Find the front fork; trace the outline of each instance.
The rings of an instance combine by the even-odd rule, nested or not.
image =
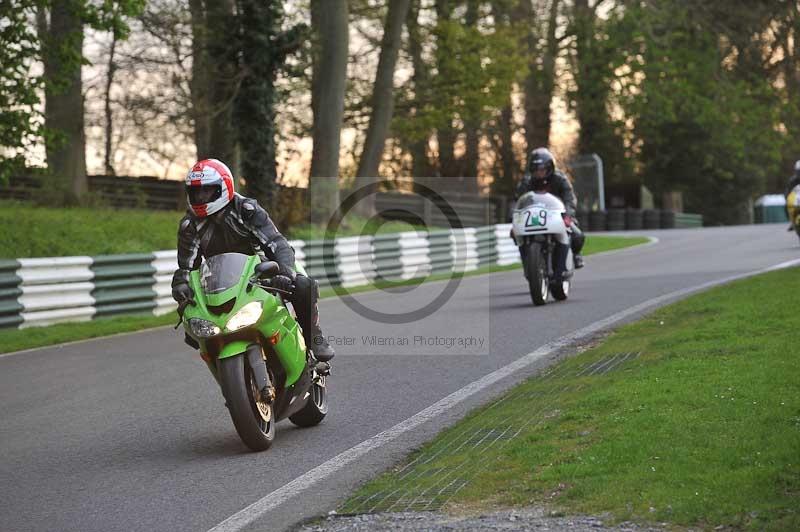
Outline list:
[[[547,239],[540,242],[545,250],[545,257],[548,270],[548,278],[559,281],[562,274],[567,271],[567,261],[569,249],[569,244],[562,244],[552,239]],[[519,248],[521,260],[524,264],[531,241],[529,237],[524,240]]]
[[[263,351],[261,346],[257,343],[253,343],[248,345],[244,353],[239,356],[244,356],[247,363],[252,373],[258,389],[262,395],[261,399],[270,404],[274,400],[276,393],[266,368],[266,362],[263,356]],[[201,352],[201,356],[210,371],[219,385],[221,385],[216,364],[218,359],[212,357],[206,353]]]
[[[259,344],[253,343],[248,346],[246,351],[247,361],[252,373],[258,389],[261,394],[261,400],[271,404],[275,397],[275,391],[268,374],[266,366],[266,362],[262,355],[263,351]]]

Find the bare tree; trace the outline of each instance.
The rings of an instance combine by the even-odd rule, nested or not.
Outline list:
[[[556,35],[560,0],[549,0],[549,3],[542,3],[541,8],[546,8],[546,25],[538,24],[534,21],[541,18],[534,12],[530,0],[520,0],[518,9],[521,20],[528,21],[531,29],[526,36],[526,42],[530,59],[528,76],[525,81],[525,137],[528,151],[540,146],[548,146],[551,126],[551,107],[555,85],[555,67],[561,41]],[[539,38],[544,32],[544,39]]]
[[[464,127],[466,142],[462,172],[464,192],[477,193],[478,189],[477,177],[478,173],[481,115],[480,104],[470,101],[464,107]],[[479,19],[479,0],[468,0],[465,19],[465,27],[476,30]],[[465,54],[465,59],[469,64],[469,69],[478,72],[480,68],[480,53],[476,50],[468,50],[472,53]]]
[[[314,48],[312,91],[312,108],[314,116],[312,161],[309,182],[312,222],[326,222],[338,207],[338,182],[341,128],[343,119],[349,37],[348,24],[348,0],[312,0],[311,7]]]
[[[105,128],[104,172],[108,175],[115,175],[115,171],[112,163],[113,155],[112,151],[114,130],[111,92],[117,67],[115,60],[115,55],[118,38],[118,32],[112,29],[111,42],[109,50],[104,100]]]
[[[357,172],[356,188],[373,182],[377,176],[394,108],[393,87],[394,73],[401,43],[402,30],[411,0],[390,0],[386,19],[379,60],[371,101],[372,112]],[[369,195],[357,205],[357,212],[365,216],[372,216],[374,212],[374,195]]]
[[[429,85],[429,76],[428,67],[423,58],[423,39],[419,19],[420,0],[413,0],[409,9],[407,19],[408,37],[408,52],[411,58],[413,73],[411,80],[414,88],[413,104],[415,113],[419,113],[426,104],[427,96],[426,92]],[[412,176],[417,179],[431,177],[432,172],[428,152],[430,133],[426,132],[420,138],[412,140],[410,151],[412,158]]]
[[[189,0],[189,10],[191,14],[192,38],[192,99],[196,130],[195,134],[198,158],[218,158],[233,166],[236,137],[232,122],[233,104],[241,78],[237,58],[237,42],[233,36],[236,26],[234,0]]]

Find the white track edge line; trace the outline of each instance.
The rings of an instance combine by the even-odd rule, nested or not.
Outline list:
[[[538,360],[581,339],[585,338],[633,315],[689,294],[759,274],[800,265],[800,259],[785,262],[769,267],[708,282],[695,286],[671,292],[646,301],[591,324],[545,345],[507,365],[467,385],[405,420],[337,455],[253,503],[212,528],[207,532],[239,532],[264,514],[292,498],[308,488],[332,475],[371,451],[397,438],[404,433],[412,430],[495,383],[511,375]]]

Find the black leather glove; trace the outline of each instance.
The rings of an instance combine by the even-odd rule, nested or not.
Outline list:
[[[291,267],[284,263],[278,261],[279,267],[279,274],[285,276],[293,280],[296,274]]]
[[[179,305],[188,302],[194,304],[194,294],[192,289],[189,285],[185,283],[181,283],[173,286],[172,291],[172,296]]]
[[[270,280],[269,284],[271,287],[289,294],[292,294],[294,290],[294,283],[291,277],[281,274],[275,276]]]

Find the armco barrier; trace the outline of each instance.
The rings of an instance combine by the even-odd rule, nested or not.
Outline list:
[[[401,254],[401,250],[398,235],[379,235],[374,237],[373,244],[373,254],[376,271],[376,280],[397,280],[401,278],[403,271],[403,266],[400,260]]]
[[[363,285],[371,283],[376,275],[376,268],[374,260],[373,243],[373,237],[368,235],[363,236],[345,237],[336,239],[335,245],[336,255],[339,259],[336,266],[341,284],[346,287]]]
[[[429,254],[429,248],[427,234],[422,232],[410,231],[412,232],[404,232],[399,234],[399,240],[400,254],[399,258],[402,269],[400,277],[404,280],[419,277],[427,276],[431,270],[431,264]]]
[[[450,231],[444,230],[429,232],[427,237],[429,244],[429,257],[432,273],[436,274],[449,272],[453,270],[453,257],[451,253],[451,242]]]
[[[94,274],[94,287],[90,295],[94,298],[94,305],[98,316],[135,312],[145,312],[153,310],[157,303],[157,294],[154,288],[156,271],[153,266],[154,254],[133,254],[129,255],[115,255],[96,257],[91,265],[91,270]]]
[[[674,220],[674,228],[688,228],[703,227],[703,219],[702,215],[697,214],[683,213],[676,213]]]
[[[504,266],[512,264],[520,261],[519,251],[513,240],[509,237],[512,224],[498,224],[494,226],[495,228],[495,235],[497,254],[497,265]]]
[[[151,264],[154,271],[154,282],[153,289],[156,294],[155,306],[153,310],[154,314],[159,315],[167,313],[175,309],[175,303],[171,295],[171,285],[172,277],[177,266],[177,256],[175,250],[166,250],[164,251],[156,251]]]
[[[23,308],[18,299],[22,293],[21,284],[21,278],[16,274],[21,264],[15,260],[0,260],[0,327],[15,327],[24,322],[21,313]]]
[[[174,310],[176,306],[171,296],[171,279],[177,264],[175,249],[144,254],[0,260],[0,327],[29,327],[66,321],[87,320],[97,316],[146,312],[160,315]],[[297,263],[323,286],[358,286],[381,280],[398,280],[456,271],[466,272],[492,265],[508,265],[520,262],[519,251],[509,235],[511,224],[498,224],[483,227],[389,234],[337,238],[334,242],[290,240]],[[678,214],[669,220],[677,226],[700,225],[703,219],[696,215]],[[659,215],[659,211],[643,211],[645,226],[650,212]]]
[[[21,279],[22,294],[17,298],[22,307],[21,315],[23,320],[19,327],[53,324],[62,321],[78,321],[91,319],[95,313],[95,301],[91,294],[95,286],[91,281],[94,275],[91,269],[92,257],[79,257],[19,259],[20,267],[16,273]]]

